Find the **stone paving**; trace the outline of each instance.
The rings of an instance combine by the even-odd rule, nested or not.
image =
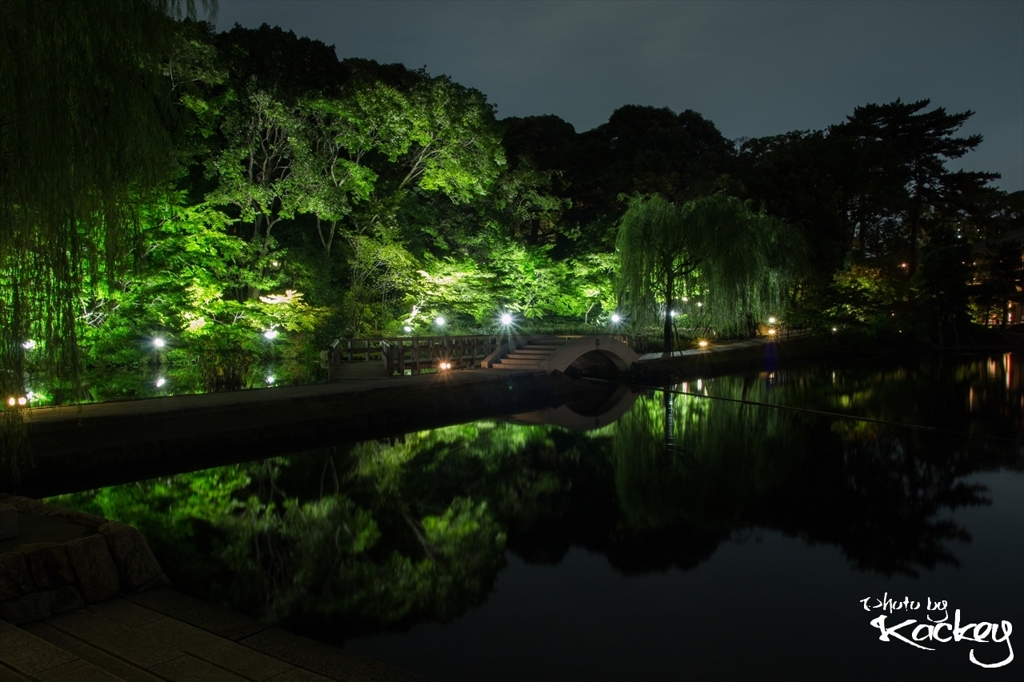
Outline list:
[[[115,598],[19,627],[0,621],[0,682],[19,681],[148,682],[327,682],[331,680],[358,682],[424,682],[424,678],[357,656],[338,648],[301,637],[192,598],[168,588],[164,588]]]

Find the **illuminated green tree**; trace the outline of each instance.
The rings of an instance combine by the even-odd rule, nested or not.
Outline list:
[[[83,288],[124,271],[137,221],[131,197],[149,192],[166,180],[175,162],[167,126],[172,117],[169,81],[162,76],[162,67],[174,41],[174,25],[168,15],[178,15],[183,4],[191,13],[195,3],[172,0],[86,0],[69,4],[26,0],[0,1],[0,275],[0,393],[5,396],[24,392],[25,343],[28,338],[38,342],[34,354],[74,386],[79,373],[78,326]],[[6,439],[16,427],[12,411],[3,411],[1,438]]]
[[[634,197],[621,221],[616,245],[620,259],[619,297],[636,320],[648,320],[663,316],[665,353],[672,350],[672,306],[678,295],[699,295],[708,326],[727,332],[746,328],[750,320],[779,314],[786,304],[788,288],[803,259],[801,240],[793,228],[779,219],[750,211],[740,200],[721,194],[676,205],[657,195]]]

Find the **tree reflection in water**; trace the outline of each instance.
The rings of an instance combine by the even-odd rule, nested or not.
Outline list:
[[[952,543],[971,539],[947,515],[953,508],[990,503],[983,488],[964,483],[964,477],[978,469],[1019,465],[1020,442],[959,438],[944,433],[829,418],[716,400],[712,396],[853,412],[879,419],[939,425],[966,433],[1019,434],[1022,425],[1020,372],[1000,374],[983,359],[946,366],[869,372],[818,370],[719,379],[671,387],[698,396],[648,391],[617,423],[586,433],[488,420],[323,451],[214,469],[61,497],[58,501],[134,524],[143,531],[180,590],[304,630],[327,620],[350,636],[430,619],[448,621],[485,600],[510,550],[531,562],[557,563],[573,545],[601,552],[618,570],[629,573],[691,568],[710,557],[722,542],[757,528],[774,528],[809,542],[838,545],[856,569],[912,575],[957,561]]]

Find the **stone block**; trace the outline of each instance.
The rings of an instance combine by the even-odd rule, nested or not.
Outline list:
[[[63,587],[74,583],[74,578],[68,558],[63,545],[55,543],[33,543],[18,547],[14,550],[23,555],[30,574],[37,587],[44,590]]]
[[[118,570],[109,552],[107,543],[101,535],[96,534],[73,540],[65,545],[67,555],[82,595],[87,603],[94,603],[108,599],[116,595],[120,588],[120,579]]]
[[[31,498],[20,496],[9,495],[3,499],[3,503],[14,507],[20,511],[33,511],[43,506],[43,504]]]
[[[59,589],[32,593],[25,595],[18,599],[0,603],[0,619],[12,624],[18,625],[44,619],[60,613],[84,607],[85,603],[78,591],[74,587],[66,586]]]
[[[17,552],[0,553],[0,602],[15,599],[35,589],[23,555]]]
[[[122,586],[134,591],[163,572],[142,534],[130,525],[119,522],[109,522],[99,527],[98,531],[106,541],[114,562],[120,574]]]
[[[14,507],[8,504],[0,503],[0,539],[12,538],[18,536],[18,510]]]

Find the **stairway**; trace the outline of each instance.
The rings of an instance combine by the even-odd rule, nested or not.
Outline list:
[[[518,370],[542,370],[541,363],[567,342],[562,339],[551,337],[552,338],[531,339],[525,346],[517,347],[491,366],[495,369]]]

